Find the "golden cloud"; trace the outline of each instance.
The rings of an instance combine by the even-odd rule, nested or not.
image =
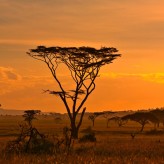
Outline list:
[[[17,91],[15,90],[20,90],[25,88],[34,87],[39,85],[52,84],[53,82],[52,78],[47,76],[22,76],[16,72],[13,68],[9,67],[0,67],[0,95],[10,92]]]
[[[9,81],[13,80],[13,81],[17,80],[21,80],[21,76],[15,72],[13,68],[9,67],[0,67],[0,82]]]
[[[52,76],[47,76],[31,75],[23,76],[16,72],[13,68],[9,67],[0,67],[0,95],[10,92],[14,92],[19,90],[26,89],[36,88],[41,91],[43,89],[51,89],[55,87],[55,89],[58,88],[57,83],[56,84]],[[71,79],[66,75],[59,74],[59,78],[62,83],[63,86],[66,87],[70,87],[73,85]]]
[[[105,73],[101,73],[101,76],[104,78],[118,79],[121,78],[128,78],[126,77],[135,78],[133,77],[137,78],[147,81],[158,83],[164,83],[164,73],[115,73],[111,72],[109,73],[103,72]]]

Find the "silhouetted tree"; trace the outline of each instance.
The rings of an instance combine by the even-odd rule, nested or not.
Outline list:
[[[88,116],[88,118],[91,122],[92,120],[92,125],[94,128],[95,122],[95,120],[98,116],[103,115],[103,112],[94,112],[94,113]]]
[[[142,132],[144,128],[144,126],[150,122],[155,123],[153,122],[158,122],[158,120],[152,113],[148,112],[135,112],[137,113],[127,115],[121,118],[124,120],[126,120],[130,119],[130,120],[138,122],[140,125],[141,123],[141,127],[140,132]]]
[[[27,122],[30,127],[32,127],[32,122],[35,118],[36,120],[36,115],[40,113],[42,111],[38,110],[27,110],[25,111],[24,112],[23,117],[26,119],[23,119]]]
[[[25,123],[23,123],[19,124],[20,132],[20,133],[16,139],[10,142],[6,145],[6,150],[10,152],[10,151],[20,153],[29,152],[36,153],[43,152],[51,149],[50,148],[50,147],[46,145],[47,143],[46,139],[45,141],[45,136],[38,131],[37,128],[36,128],[32,125],[32,121],[37,118],[35,116],[41,112],[38,110],[26,110],[25,112],[24,110],[24,115],[23,115]],[[43,148],[44,144],[46,146],[44,150],[43,151],[44,146]],[[51,147],[52,149],[52,146]]]
[[[110,121],[114,121],[119,125],[117,126],[121,127],[127,123],[127,120],[121,118],[121,117],[116,116],[108,119]]]
[[[46,92],[59,96],[64,104],[68,114],[70,120],[71,126],[71,134],[73,138],[78,138],[78,132],[81,125],[86,108],[81,109],[88,98],[88,96],[92,93],[96,86],[95,81],[99,74],[101,67],[107,64],[109,64],[115,59],[121,55],[116,53],[119,51],[115,48],[103,47],[99,49],[88,47],[51,47],[39,46],[35,49],[31,49],[28,53],[30,56],[45,63],[46,63],[54,78],[59,87],[59,90],[55,91],[46,90]],[[57,71],[60,65],[64,64],[67,67],[74,82],[74,89],[68,90],[63,86],[62,82],[59,78]],[[82,110],[81,115],[79,121],[77,121],[77,114]],[[81,96],[81,99],[78,98]]]
[[[37,114],[40,114],[41,111],[39,110],[28,110],[24,111],[23,117],[25,118],[24,121],[27,122],[27,123],[29,127],[26,127],[28,128],[24,131],[25,128],[24,125],[19,125],[22,127],[22,131],[20,135],[21,136],[20,139],[21,139],[23,135],[23,138],[27,138],[25,137],[29,136],[29,138],[26,144],[26,152],[27,152],[30,146],[31,142],[37,142],[38,137],[42,139],[43,141],[44,139],[44,135],[43,135],[40,133],[39,132],[34,126],[33,128],[32,121],[37,118],[36,117]]]
[[[110,118],[113,117],[111,116],[117,112],[108,111],[104,111],[103,114],[104,119],[105,118],[107,122],[106,127],[107,125],[107,129],[109,126]]]
[[[157,125],[159,128],[159,124],[162,123],[164,128],[164,109],[162,108],[156,108],[158,109],[151,110],[150,113],[153,113],[151,114],[155,115],[156,118],[158,118],[159,122],[156,123],[155,126]]]

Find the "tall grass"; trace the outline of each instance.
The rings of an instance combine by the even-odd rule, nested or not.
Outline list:
[[[145,134],[147,133],[137,134],[133,141],[130,135],[130,133],[139,129],[139,125],[133,122],[129,123],[124,127],[119,128],[116,124],[112,123],[109,128],[106,128],[105,120],[101,119],[97,119],[93,130],[95,131],[97,142],[92,143],[88,142],[79,143],[78,141],[74,141],[73,146],[69,153],[62,151],[52,154],[42,154],[38,155],[34,154],[7,154],[3,151],[6,143],[14,138],[12,132],[17,133],[19,132],[16,129],[14,132],[14,127],[16,128],[18,123],[22,118],[10,117],[9,116],[2,120],[0,118],[0,127],[3,127],[4,131],[0,130],[0,131],[4,133],[0,133],[0,163],[5,164],[23,164],[21,163],[28,164],[43,164],[47,163],[66,164],[104,164],[153,164],[164,164],[164,134],[150,135]],[[62,133],[62,127],[69,123],[68,120],[64,120],[61,124],[55,124],[54,120],[50,117],[44,118],[40,116],[34,123],[37,128],[42,132],[50,135],[53,134],[60,136]],[[84,129],[91,125],[89,121],[85,119],[80,132],[80,136],[82,136]],[[145,129],[145,131],[150,131],[153,127],[152,125],[148,125]],[[9,134],[9,131],[11,127],[13,129]],[[10,125],[12,121],[13,126]]]
[[[97,143],[75,143],[73,148],[69,154],[65,153],[54,154],[50,155],[46,154],[36,155],[31,154],[17,155],[9,155],[11,156],[6,155],[1,152],[1,158],[2,156],[0,163],[71,163],[69,164],[78,163],[89,163],[87,164],[94,163],[98,163],[96,164],[105,163],[140,163],[151,163],[160,164],[164,163],[164,142],[163,138],[162,141],[158,142],[157,138],[153,139],[154,138],[147,138],[141,137],[137,139],[131,140],[130,138],[126,138],[120,137],[121,138],[103,137],[104,138],[99,137]]]

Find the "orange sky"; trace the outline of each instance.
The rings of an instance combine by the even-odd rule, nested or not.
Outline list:
[[[86,103],[87,111],[141,109],[157,107],[164,107],[164,25],[164,0],[113,0],[45,0],[38,0],[34,1],[30,0],[2,0],[0,4],[0,102],[3,108],[18,109],[40,109],[44,111],[66,112],[59,98],[46,94],[42,94],[42,89],[50,89],[55,90],[56,85],[52,78],[50,73],[44,64],[29,57],[26,53],[29,49],[34,48],[38,45],[53,46],[90,46],[98,48],[102,46],[112,46],[118,48],[123,57],[114,60],[113,64],[106,66],[100,72],[101,76],[97,81],[95,90]],[[70,85],[66,75],[61,73],[60,78],[64,81],[65,85]]]

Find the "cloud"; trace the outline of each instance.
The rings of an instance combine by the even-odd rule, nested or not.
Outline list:
[[[5,81],[5,82],[13,80],[14,81],[22,79],[21,78],[21,76],[15,72],[13,68],[7,67],[9,68],[5,67],[0,67],[0,82]]]
[[[137,78],[141,80],[148,81],[148,82],[161,83],[163,84],[164,82],[164,73],[116,73],[110,72],[112,73],[104,73],[106,72],[102,73],[99,75],[103,77],[102,78],[118,79],[122,79],[131,78],[131,79],[135,78],[133,79]]]
[[[38,90],[38,92],[42,92],[43,89],[58,90],[59,88],[59,87],[55,81],[52,76],[48,76],[44,75],[43,76],[37,75],[21,75],[16,72],[13,68],[9,67],[0,67],[0,95],[8,93],[13,93],[22,90]],[[63,86],[63,87],[68,88],[72,86],[73,85],[71,77],[70,79],[66,73],[64,75],[59,73],[58,76],[58,77],[61,82]],[[71,87],[70,89],[72,89]]]
[[[18,83],[20,83],[22,78],[21,77],[18,73],[15,72],[13,68],[9,67],[0,67],[0,95],[4,94],[11,91],[11,90],[15,90],[16,86],[18,86]]]
[[[3,106],[7,106],[7,108],[17,108],[22,109],[26,108],[31,109],[37,109],[37,108],[45,110],[46,108],[53,109],[54,107],[54,103],[58,104],[56,105],[57,110],[62,108],[64,106],[63,105],[60,100],[60,102],[58,103],[59,99],[54,96],[48,94],[42,94],[44,89],[45,91],[46,89],[59,91],[59,86],[55,82],[52,76],[46,75],[41,76],[36,74],[34,75],[22,75],[18,73],[18,71],[8,67],[0,67],[0,100],[3,105]],[[73,88],[71,88],[73,84],[70,77],[69,79],[66,72],[64,75],[59,73],[59,77],[62,82],[63,87],[68,87],[68,90]]]
[[[97,79],[96,84],[96,89],[92,96],[89,98],[90,104],[94,104],[94,102],[98,102],[96,104],[96,108],[103,109],[123,110],[124,109],[140,109],[145,108],[158,107],[163,106],[164,88],[164,73],[130,73],[104,72],[100,74],[100,78]]]
[[[13,93],[19,90],[30,88],[36,87],[41,85],[52,84],[53,82],[52,78],[51,77],[41,76],[22,76],[16,72],[13,68],[9,67],[0,67],[0,95],[5,94],[10,92],[10,93],[14,92]]]
[[[163,1],[158,1],[158,4],[155,0],[147,1],[131,1],[127,0],[123,1],[118,0],[114,1],[102,0],[82,0],[84,1],[76,0],[59,0],[61,1],[53,0],[27,1],[15,0],[11,1],[7,0],[0,3],[0,23],[2,23],[1,30],[1,40],[11,40],[11,42],[25,43],[29,44],[29,42],[38,44],[39,41],[46,43],[50,42],[54,44],[61,44],[64,42],[70,44],[70,40],[72,41],[93,42],[98,42],[100,47],[103,44],[121,43],[120,44],[129,48],[141,47],[142,48],[150,48],[150,44],[157,46],[161,43],[160,47],[162,47],[162,43],[164,38],[162,31],[164,14],[162,6],[163,6]]]
[[[160,105],[162,104],[158,99],[162,97],[163,93],[164,73],[133,73],[101,72],[100,77],[96,81],[96,89],[93,94],[86,103],[88,110],[108,109],[108,107],[112,109],[123,109],[127,107],[134,109],[140,109],[144,103],[144,107],[149,107],[152,105],[146,102],[152,102],[153,106]],[[50,76],[29,75],[25,76],[20,75],[17,71],[12,68],[0,67],[0,98],[2,103],[8,105],[9,108],[15,107],[21,109],[27,108],[32,109],[34,108],[44,110],[50,110],[55,108],[58,112],[61,108],[64,113],[64,107],[61,101],[57,98],[51,95],[47,94],[41,94],[43,89],[57,90],[57,86],[52,77]],[[60,79],[63,81],[65,86],[72,87],[72,83],[68,76],[60,75]]]

